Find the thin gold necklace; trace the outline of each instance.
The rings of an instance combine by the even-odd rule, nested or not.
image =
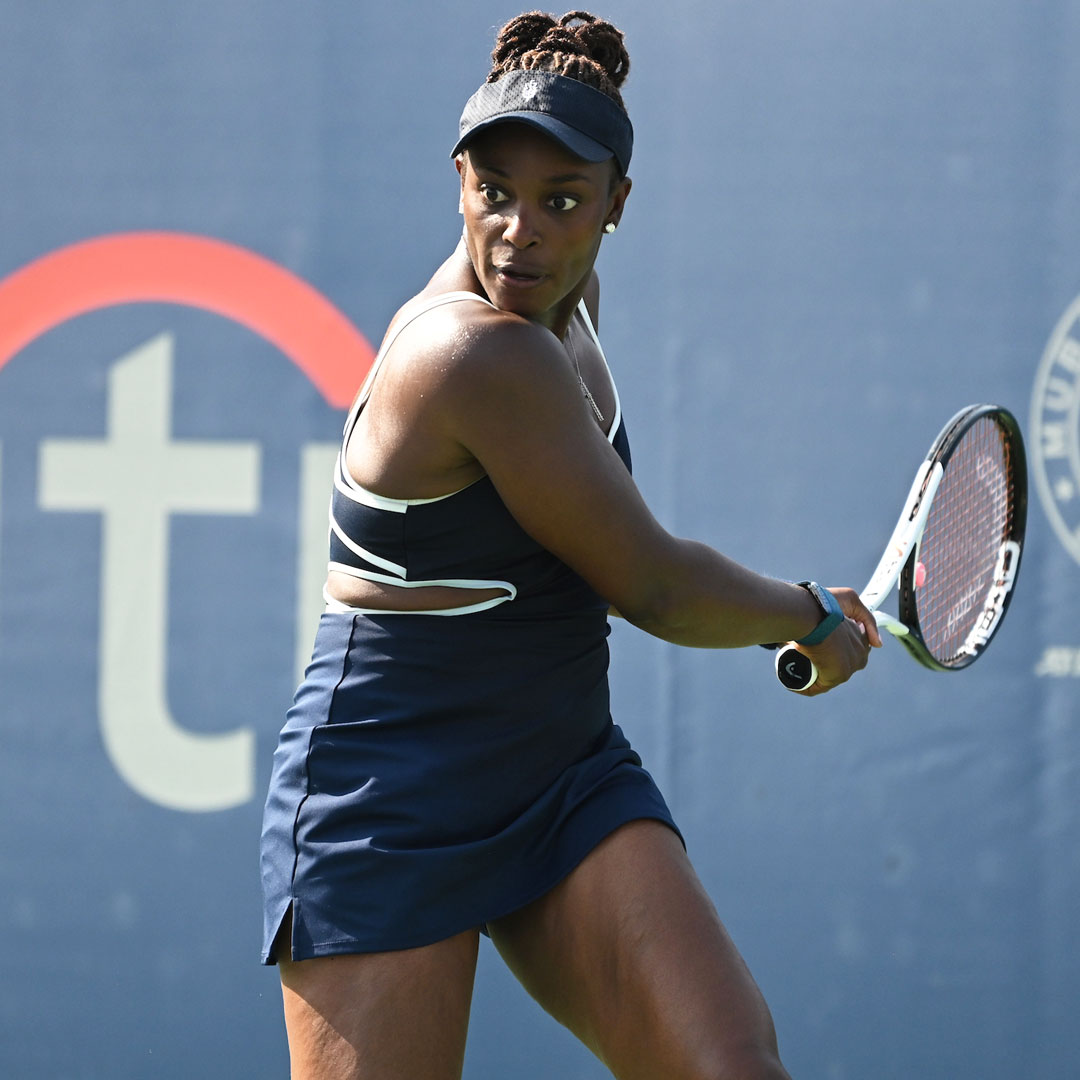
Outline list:
[[[605,418],[596,403],[581,374],[578,359],[569,330],[566,336],[566,343],[569,349],[581,389],[586,400],[601,426],[605,423]]]

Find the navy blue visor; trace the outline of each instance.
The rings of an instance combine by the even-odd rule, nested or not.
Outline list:
[[[459,125],[459,138],[451,153],[451,157],[458,155],[476,135],[496,124],[513,121],[527,124],[549,135],[576,156],[592,163],[614,158],[622,175],[626,174],[632,153],[633,131],[629,118],[615,101],[602,92],[576,80],[550,72],[517,70],[511,72],[495,82],[482,85],[466,103]]]

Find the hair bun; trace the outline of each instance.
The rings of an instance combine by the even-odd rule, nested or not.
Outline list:
[[[492,70],[487,81],[494,81],[507,71],[518,67],[522,55],[535,49],[550,30],[558,25],[552,16],[539,11],[534,11],[521,14],[508,22],[500,31],[492,55]]]
[[[552,71],[591,85],[607,94],[623,106],[619,90],[629,72],[629,60],[622,33],[612,24],[585,11],[574,10],[557,19],[541,11],[526,12],[509,21],[500,31],[492,55],[492,67],[486,81],[493,83],[512,70],[530,69]]]
[[[537,46],[538,50],[557,52],[566,55],[590,56],[587,45],[579,36],[573,28],[556,25],[546,33]]]
[[[625,47],[623,34],[612,24],[583,12],[571,12],[560,20],[561,29],[572,19],[583,20],[571,30],[581,44],[586,55],[600,66],[617,87],[621,86],[629,72],[629,57]]]

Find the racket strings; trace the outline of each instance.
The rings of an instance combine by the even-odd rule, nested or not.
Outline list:
[[[921,587],[916,589],[914,599],[921,634],[930,653],[941,664],[959,663],[964,657],[963,647],[982,614],[995,580],[1003,545],[1011,536],[1014,488],[1012,457],[1007,435],[993,416],[983,416],[964,433],[950,457],[929,514],[918,557],[924,568]]]

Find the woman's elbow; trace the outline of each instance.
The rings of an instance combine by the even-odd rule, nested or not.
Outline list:
[[[684,642],[687,629],[685,607],[669,590],[653,589],[643,596],[624,599],[619,603],[611,605],[623,619],[646,633],[664,640],[679,643]]]

